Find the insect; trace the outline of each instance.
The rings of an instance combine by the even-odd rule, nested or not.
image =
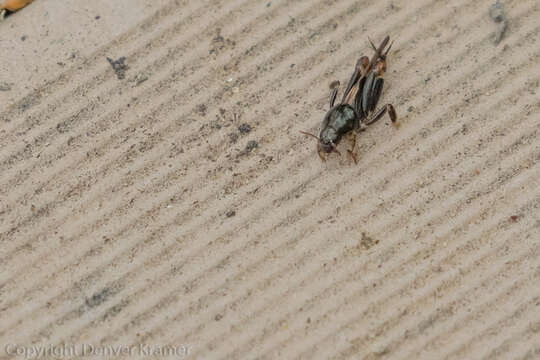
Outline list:
[[[386,57],[392,45],[385,49],[389,42],[389,36],[386,37],[377,49],[370,39],[369,41],[375,53],[370,60],[366,55],[359,58],[340,103],[335,105],[340,84],[338,80],[331,83],[330,109],[326,114],[322,123],[319,136],[303,131],[301,133],[314,137],[318,140],[317,148],[320,158],[326,162],[325,154],[335,152],[341,155],[337,147],[343,136],[352,133],[351,148],[348,152],[356,163],[358,162],[355,150],[356,136],[352,131],[358,132],[364,130],[369,125],[377,121],[387,112],[393,124],[397,126],[397,116],[394,108],[391,104],[387,104],[377,110],[377,106],[382,90],[384,81],[383,77],[386,70]]]
[[[28,4],[32,2],[34,0],[0,0],[0,22],[4,18],[7,12],[8,11],[12,12],[20,9],[24,7]]]

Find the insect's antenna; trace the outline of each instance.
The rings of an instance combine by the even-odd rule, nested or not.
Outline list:
[[[301,131],[299,131],[300,133],[313,137],[319,141],[320,141],[319,137],[313,134],[307,132]]]

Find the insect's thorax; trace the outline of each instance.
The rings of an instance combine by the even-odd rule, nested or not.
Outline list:
[[[350,131],[353,130],[355,121],[357,116],[353,108],[347,104],[339,104],[330,110],[326,124],[321,130],[320,137],[322,141],[329,140],[336,142],[345,134]]]

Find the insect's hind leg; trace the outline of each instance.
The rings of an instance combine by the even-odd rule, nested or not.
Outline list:
[[[365,123],[365,125],[370,125],[374,123],[381,118],[384,114],[388,113],[393,125],[396,127],[399,127],[399,123],[397,120],[397,115],[393,105],[389,104],[386,104],[374,113],[373,114]]]
[[[369,58],[366,56],[361,56],[357,61],[354,71],[350,79],[342,98],[342,103],[348,103],[355,98],[358,88],[356,88],[354,92],[353,89],[359,80],[365,76],[365,72],[369,63]]]

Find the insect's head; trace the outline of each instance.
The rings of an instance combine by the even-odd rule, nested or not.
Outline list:
[[[328,153],[335,151],[337,152],[336,148],[333,142],[328,142],[320,141],[320,145],[323,152]]]
[[[328,153],[335,152],[339,154],[337,155],[341,155],[339,151],[337,150],[336,145],[330,138],[326,137],[322,139],[319,137],[313,134],[307,132],[301,131],[300,131],[302,134],[310,136],[315,138],[318,142],[318,146],[319,156],[321,152]]]

